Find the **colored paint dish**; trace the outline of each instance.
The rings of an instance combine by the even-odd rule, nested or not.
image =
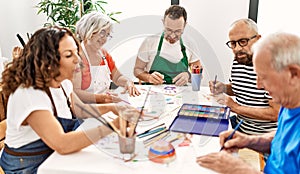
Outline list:
[[[176,158],[175,148],[174,148],[172,144],[166,141],[160,140],[159,140],[152,145],[149,150],[148,155],[149,160],[154,161],[152,162],[164,164],[169,163],[175,160]]]

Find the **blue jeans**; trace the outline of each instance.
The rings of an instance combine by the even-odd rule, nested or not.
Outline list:
[[[17,152],[22,152],[22,153],[26,152],[30,153],[31,152],[37,152],[49,149],[49,152],[44,154],[31,156],[16,156],[9,154],[4,151],[3,152],[0,160],[0,164],[6,174],[29,174],[36,173],[37,171],[38,166],[53,152],[42,140],[38,140],[27,145],[26,145],[19,148],[11,148],[6,146],[5,148],[7,148],[12,151]]]
[[[29,153],[45,151],[47,151],[48,152],[42,154],[36,155],[17,156],[9,154],[3,150],[3,152],[0,159],[0,164],[6,174],[33,174],[37,173],[37,170],[41,163],[45,160],[52,154],[53,150],[48,147],[41,139],[40,139],[36,141],[28,144],[19,148],[11,148],[6,146],[5,148],[9,149],[9,150],[14,152]],[[76,119],[69,119],[61,118],[57,117],[57,118],[63,127],[64,131],[67,132],[74,130],[83,122]]]

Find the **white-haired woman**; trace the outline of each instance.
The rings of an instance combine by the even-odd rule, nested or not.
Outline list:
[[[76,33],[80,40],[82,49],[80,54],[84,67],[81,74],[80,74],[74,79],[74,83],[75,91],[80,98],[85,102],[107,103],[108,102],[118,102],[121,100],[116,96],[107,94],[110,84],[111,80],[118,86],[124,87],[128,92],[130,96],[136,96],[141,94],[136,88],[131,80],[122,75],[116,66],[110,54],[106,50],[102,48],[103,46],[111,36],[110,34],[112,30],[112,24],[111,19],[107,16],[100,12],[92,12],[85,15],[77,22],[76,27]]]

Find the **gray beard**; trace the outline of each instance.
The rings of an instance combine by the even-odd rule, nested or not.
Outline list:
[[[235,56],[234,60],[236,60],[239,64],[252,66],[252,64],[253,66],[252,55],[246,54],[248,55],[244,58],[237,58],[237,56]]]

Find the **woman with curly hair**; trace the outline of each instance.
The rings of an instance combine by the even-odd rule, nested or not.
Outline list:
[[[8,64],[2,75],[3,78],[1,84],[4,94],[9,97],[7,107],[7,129],[6,133],[5,146],[0,160],[0,164],[6,173],[36,173],[39,166],[54,150],[61,154],[67,154],[75,152],[90,145],[113,131],[102,125],[98,127],[83,131],[72,131],[76,126],[77,123],[73,113],[82,118],[90,117],[82,108],[88,109],[94,114],[100,115],[109,111],[118,114],[118,109],[115,104],[89,105],[83,104],[72,91],[73,87],[71,81],[74,73],[80,71],[78,64],[80,59],[78,54],[79,50],[79,45],[70,30],[64,28],[55,27],[43,28],[35,32],[26,45],[21,55]],[[118,118],[111,122],[118,128]],[[94,108],[98,110],[98,113],[94,112]]]

